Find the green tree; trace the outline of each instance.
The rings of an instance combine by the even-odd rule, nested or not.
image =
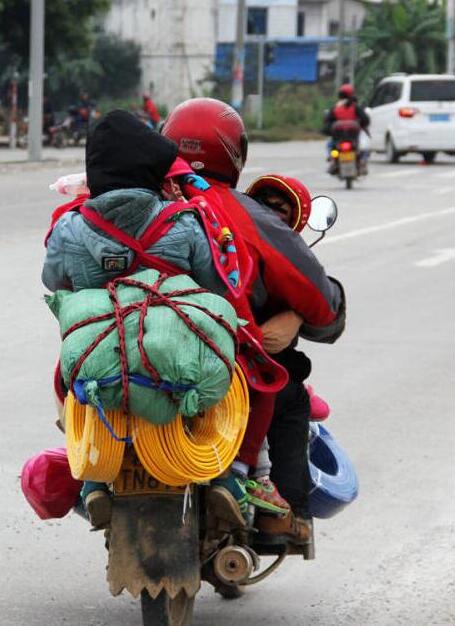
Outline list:
[[[62,58],[69,59],[80,59],[89,55],[94,35],[94,20],[97,16],[101,16],[110,6],[112,0],[47,0],[45,14],[45,68],[47,73],[60,64]],[[14,72],[18,72],[22,88],[20,93],[25,94],[28,73],[29,57],[30,15],[31,0],[0,0],[0,86],[9,80]]]
[[[368,5],[366,17],[359,33],[359,39],[362,50],[356,81],[363,95],[370,93],[374,84],[383,77],[395,72],[420,73],[438,73],[444,71],[445,57],[445,22],[444,7],[440,2],[424,0],[401,0],[397,2],[387,0],[381,3]]]
[[[81,90],[87,91],[91,97],[97,100],[101,98],[114,99],[126,98],[132,94],[137,87],[141,76],[140,61],[140,46],[131,41],[125,41],[114,35],[102,33],[97,33],[90,54],[81,58],[70,58],[65,54],[61,53],[48,71],[48,86],[55,105],[59,107],[76,100]]]
[[[46,4],[45,19],[45,47],[46,59],[48,63],[53,63],[60,52],[64,52],[70,56],[81,56],[88,51],[93,37],[92,20],[95,16],[100,15],[110,7],[111,0],[48,0]],[[28,65],[30,13],[30,0],[0,0],[0,46],[17,60],[22,67]]]

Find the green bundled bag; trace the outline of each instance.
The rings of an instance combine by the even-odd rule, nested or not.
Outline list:
[[[156,424],[164,424],[173,420],[178,412],[192,417],[202,410],[219,402],[228,391],[235,361],[235,338],[238,322],[235,310],[225,299],[210,292],[184,293],[201,288],[189,277],[183,274],[157,282],[161,275],[156,270],[143,270],[126,279],[119,279],[104,289],[86,289],[75,293],[61,289],[45,299],[59,322],[63,339],[60,358],[62,375],[66,386],[70,387],[73,373],[81,358],[92,345],[92,350],[83,360],[74,382],[74,389],[78,398],[94,406],[112,409],[122,408],[123,403],[120,335],[114,314],[114,300],[118,301],[124,324],[125,352],[129,378],[128,391],[128,409],[131,414],[144,418]],[[156,286],[161,295],[172,293],[167,302],[181,302],[177,306],[187,317],[186,322],[155,293],[148,291],[146,286]],[[144,314],[142,344],[146,357],[159,376],[158,384],[144,365],[144,358],[140,350],[140,324],[141,306]],[[111,325],[115,327],[94,347],[94,342]],[[190,327],[192,323],[203,335],[204,341]],[[100,316],[107,318],[92,321]],[[211,346],[203,341],[213,342]]]

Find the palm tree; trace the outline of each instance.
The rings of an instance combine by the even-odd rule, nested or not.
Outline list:
[[[370,92],[374,84],[383,77],[395,72],[418,73],[436,73],[444,71],[445,59],[445,20],[444,7],[441,3],[424,0],[387,0],[379,4],[369,5],[364,23],[359,33],[359,39],[362,49],[356,81],[363,94]]]

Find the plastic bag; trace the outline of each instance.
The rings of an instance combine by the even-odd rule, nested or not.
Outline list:
[[[72,477],[65,448],[46,449],[25,462],[21,475],[21,485],[24,496],[38,516],[42,519],[60,518],[65,516],[75,505],[78,499],[83,483],[76,480]]]
[[[359,137],[359,150],[362,152],[369,152],[370,148],[371,141],[370,138],[367,133],[363,130],[361,130]]]
[[[86,183],[86,172],[81,172],[83,173],[71,174],[60,177],[54,184],[49,185],[49,189],[65,195],[75,196],[89,194],[89,190]]]

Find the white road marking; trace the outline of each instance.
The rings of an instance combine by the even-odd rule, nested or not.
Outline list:
[[[449,171],[439,172],[436,174],[435,175],[436,178],[445,179],[451,179],[455,180],[455,169],[450,169]]]
[[[400,169],[396,171],[392,171],[380,173],[376,175],[377,177],[386,178],[398,178],[403,176],[407,176],[416,173],[416,168],[409,168],[407,169]]]
[[[246,174],[255,173],[266,171],[266,168],[259,166],[252,166],[250,167],[246,167],[242,170],[242,174]]]
[[[322,241],[317,245],[323,245],[358,237],[395,228],[401,226],[410,224],[428,219],[432,219],[446,215],[455,214],[455,207],[450,207],[439,211],[434,211],[400,219],[375,226],[359,229],[335,236],[330,236]]]
[[[441,187],[432,191],[437,195],[441,195],[455,191],[455,188],[450,186],[444,186],[446,187]]]
[[[448,261],[455,260],[455,248],[446,248],[442,249],[439,249],[433,256],[418,262],[414,264],[419,267],[423,267],[428,268],[437,266]]]

